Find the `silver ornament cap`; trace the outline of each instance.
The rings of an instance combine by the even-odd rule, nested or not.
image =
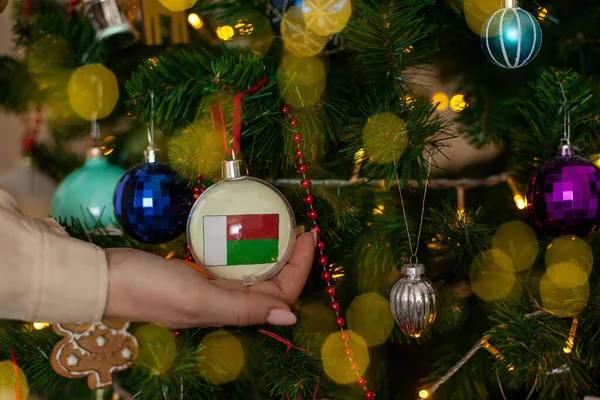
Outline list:
[[[411,337],[418,338],[427,333],[435,321],[437,311],[436,300],[437,292],[431,281],[424,276],[425,268],[423,264],[408,264],[402,267],[402,276],[392,288],[390,296],[390,301],[392,313],[402,332]]]

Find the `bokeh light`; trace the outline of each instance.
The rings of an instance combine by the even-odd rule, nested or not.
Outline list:
[[[50,326],[50,324],[46,322],[34,322],[32,325],[35,330],[41,330],[45,328]]]
[[[382,164],[391,163],[400,158],[408,143],[408,138],[406,126],[400,118],[388,111],[369,117],[363,129],[362,136],[365,153],[372,161]]]
[[[158,0],[168,11],[175,12],[184,11],[194,6],[197,0]]]
[[[202,375],[208,382],[218,385],[234,381],[239,375],[244,365],[244,353],[242,345],[238,338],[223,330],[219,330],[211,333],[205,336],[200,343],[198,349],[198,366]]]
[[[546,272],[547,276],[553,283],[561,288],[574,288],[580,286],[586,282],[592,270],[594,260],[592,250],[588,243],[584,240],[576,236],[565,236],[554,239],[548,247],[545,254]]]
[[[147,324],[138,328],[135,333],[135,338],[138,340],[139,350],[138,356],[134,363],[136,366],[146,368],[152,371],[152,373],[158,375],[166,373],[171,367],[177,355],[177,348],[174,335],[169,329],[157,325]]]
[[[272,30],[271,23],[267,17],[262,13],[256,10],[246,10],[235,13],[231,19],[233,28],[233,33],[231,40],[227,40],[226,44],[228,48],[241,52],[249,52],[257,55],[261,57],[265,56],[272,44],[274,37]]]
[[[421,399],[425,399],[429,397],[429,392],[426,390],[422,390],[419,392],[419,396]]]
[[[506,298],[511,292],[516,281],[516,272],[511,258],[499,249],[493,248],[475,256],[469,268],[469,274],[472,290],[478,297],[486,301],[497,301]]]
[[[352,13],[352,6],[350,0],[302,0],[302,7],[303,17],[307,27],[316,34],[322,36],[327,36],[341,32],[346,25]]]
[[[115,74],[107,68],[100,64],[95,63],[83,66],[76,69],[71,76],[67,87],[70,105],[77,115],[86,120],[101,119],[107,117],[113,110],[119,98],[119,88]]]
[[[328,41],[328,37],[318,35],[309,29],[306,25],[304,21],[302,10],[300,6],[295,6],[288,9],[283,18],[281,25],[281,35],[286,49],[290,52],[299,57],[308,57],[313,56],[321,52]]]
[[[438,92],[433,95],[431,99],[431,103],[436,107],[436,110],[442,111],[447,109],[449,105],[449,98],[445,93],[441,92]]]
[[[450,100],[450,108],[455,112],[460,112],[464,110],[468,105],[463,94],[455,94]]]
[[[587,280],[580,286],[568,288],[561,288],[553,282],[546,273],[540,281],[540,293],[543,307],[558,317],[576,317],[584,309],[589,297],[590,287]]]
[[[491,15],[502,7],[503,2],[496,0],[464,0],[463,5],[465,18],[468,26],[475,34],[480,35],[483,26],[485,22]]]
[[[22,370],[17,366],[16,366],[9,360],[0,362],[0,400],[11,400],[15,399],[15,389],[19,390],[20,399],[27,399],[29,394],[29,389],[26,377]],[[15,385],[19,384],[19,386]]]
[[[223,26],[219,26],[216,30],[217,35],[220,39],[224,41],[228,41],[232,39],[234,35],[234,30],[231,26],[227,25],[221,25]]]
[[[348,309],[346,318],[347,320],[348,328],[359,334],[365,341],[369,347],[379,345],[385,342],[391,334],[395,324],[391,310],[389,300],[377,293],[365,293],[354,298]]]
[[[357,381],[357,374],[350,369],[350,362],[346,353],[345,343],[340,332],[336,332],[329,335],[322,346],[321,353],[324,371],[330,379],[339,384],[349,384]],[[353,354],[352,358],[354,363],[358,366],[357,372],[361,377],[368,367],[370,360],[368,348],[364,339],[354,331],[350,330],[346,330],[349,339],[347,343],[352,350]]]
[[[195,29],[199,29],[203,27],[204,23],[200,16],[198,14],[194,13],[190,13],[188,16],[188,23]]]
[[[277,71],[277,78],[279,89],[287,103],[295,107],[307,107],[313,105],[319,101],[326,87],[325,68],[322,61],[316,57],[307,57],[301,58],[289,53],[283,56],[282,62]]]
[[[510,258],[516,271],[524,271],[532,266],[539,252],[539,246],[535,231],[527,225],[521,221],[516,220],[510,222],[504,223],[497,229],[492,238],[492,244],[493,248],[497,249]]]
[[[310,302],[312,303],[303,304],[300,309],[297,327],[304,331],[314,333],[326,333],[333,332],[340,329],[335,323],[335,319],[331,317],[331,309],[321,302]]]
[[[223,151],[221,145],[223,139],[216,137],[210,116],[199,119],[182,130],[179,135],[173,136],[169,142],[169,161],[173,168],[182,176],[190,181],[196,178],[198,171],[202,171],[203,175],[210,179],[220,179],[221,175],[221,163],[227,156]]]

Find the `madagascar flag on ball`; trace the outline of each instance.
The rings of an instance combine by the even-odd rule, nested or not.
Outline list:
[[[250,215],[216,216],[204,216],[204,263],[208,266],[258,264],[275,263],[278,259],[279,214],[252,214]]]

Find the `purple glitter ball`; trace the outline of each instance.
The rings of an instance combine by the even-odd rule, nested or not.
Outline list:
[[[599,195],[600,191],[600,169],[586,159],[575,156],[559,156],[540,167],[532,178],[526,192],[528,208],[532,213],[537,224],[549,235],[558,236],[569,234],[585,237],[594,232],[600,221]]]

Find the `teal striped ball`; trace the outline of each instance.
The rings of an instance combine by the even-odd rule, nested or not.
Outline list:
[[[532,61],[538,53],[541,47],[542,41],[542,34],[540,26],[537,20],[528,12],[520,8],[505,8],[499,10],[489,17],[483,26],[481,34],[481,42],[483,50],[487,57],[496,65],[505,68],[512,69],[521,67]]]

